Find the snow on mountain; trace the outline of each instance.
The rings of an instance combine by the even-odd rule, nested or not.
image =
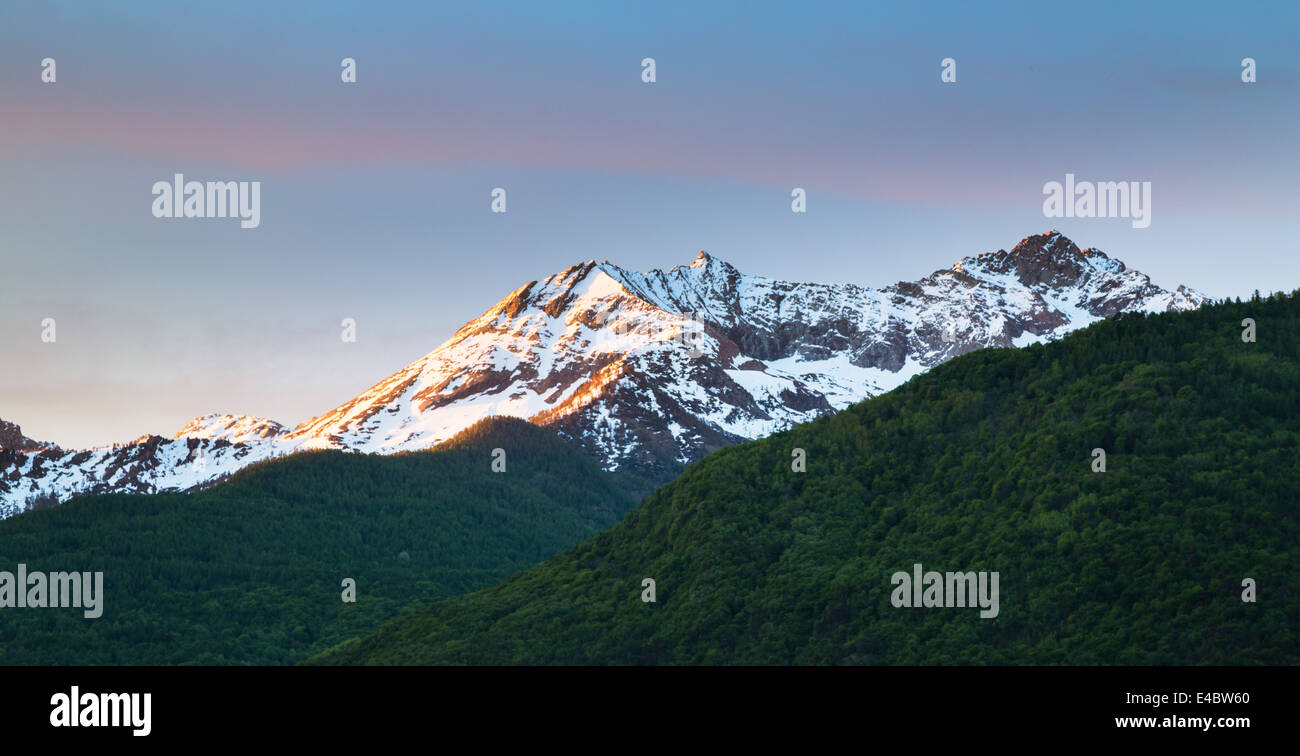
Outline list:
[[[106,493],[113,492],[150,493],[173,490],[186,490],[232,473],[250,464],[289,452],[267,443],[231,444],[223,440],[214,442],[198,439],[173,440],[152,434],[128,443],[77,451],[54,449],[20,454],[0,449],[0,468],[4,479],[0,483],[0,517],[9,516],[29,507],[60,501],[80,493]]]
[[[243,415],[213,414],[197,417],[175,434],[174,439],[189,438],[217,441],[222,440],[232,443],[248,443],[273,438],[288,432],[285,426],[268,419]]]
[[[590,260],[517,289],[429,353],[342,405],[291,430],[263,418],[213,414],[194,419],[171,440],[152,436],[127,445],[79,452],[0,450],[0,517],[20,510],[36,496],[64,498],[79,491],[183,490],[263,459],[306,449],[341,448],[374,454],[431,448],[485,417],[501,414],[527,418],[579,443],[608,469],[632,469],[652,479],[666,479],[684,464],[728,444],[759,437],[875,396],[954,356],[984,347],[1014,347],[1049,340],[1118,312],[1194,309],[1208,298],[1183,286],[1168,291],[1096,249],[1081,250],[1065,236],[1052,232],[1026,238],[1012,249],[971,256],[924,278],[880,288],[788,282],[746,274],[702,251],[690,265],[641,273]]]

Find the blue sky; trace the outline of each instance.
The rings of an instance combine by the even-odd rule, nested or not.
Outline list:
[[[175,431],[191,417],[211,411],[258,414],[292,425],[329,409],[430,350],[513,288],[585,259],[605,259],[640,270],[687,263],[703,248],[751,273],[789,279],[887,285],[1051,228],[1122,259],[1168,287],[1184,283],[1217,297],[1300,287],[1300,258],[1294,225],[1300,170],[1300,69],[1295,56],[1300,11],[1295,3],[601,3],[136,3],[9,3],[0,9],[0,414],[37,438],[78,446]],[[157,220],[150,215],[151,185],[180,171],[197,180],[261,180],[262,225],[250,231],[226,220]],[[1126,219],[1044,219],[1041,187],[1069,172],[1083,179],[1152,181],[1152,225],[1134,230]],[[507,188],[510,212],[491,214],[489,192]],[[340,59],[357,59],[358,83],[339,82]],[[808,213],[790,213],[790,189],[808,190]],[[40,83],[40,60],[56,58],[58,83]],[[359,322],[355,345],[337,338],[345,316]],[[40,321],[57,319],[58,343],[40,342]],[[1257,59],[1258,83],[1240,82],[1243,57]],[[957,59],[957,83],[938,81],[944,57]],[[641,83],[640,60],[655,57],[658,82]]]

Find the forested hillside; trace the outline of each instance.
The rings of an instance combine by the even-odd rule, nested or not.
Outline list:
[[[1300,477],[1300,298],[1276,296],[1267,300],[1217,304],[1196,311],[1109,319],[1043,347],[981,350],[955,359],[885,395],[769,438],[716,452],[652,495],[613,529],[491,588],[430,606],[314,659],[325,664],[563,663],[574,664],[1300,664],[1300,532],[1297,527]],[[891,603],[891,575],[917,564],[939,571],[998,571],[1001,613],[987,620],[972,608],[898,608]],[[1242,341],[1244,318],[1256,320],[1257,342]],[[646,577],[657,581],[656,603],[641,600]],[[1257,602],[1242,601],[1246,578],[1257,582]],[[792,455],[806,451],[806,472],[792,471]],[[1098,447],[1106,452],[1105,472],[1094,471]]]
[[[295,662],[351,636],[370,631],[401,612],[494,583],[616,523],[634,503],[616,478],[550,432],[519,420],[502,418],[481,422],[435,451],[383,456],[328,451],[301,454],[248,467],[223,484],[192,494],[90,496],[0,521],[0,569],[13,573],[20,562],[30,571],[104,571],[104,615],[87,620],[78,609],[0,608],[0,664],[279,664]],[[344,578],[356,580],[356,603],[342,601]],[[493,449],[504,450],[505,472],[492,472]]]

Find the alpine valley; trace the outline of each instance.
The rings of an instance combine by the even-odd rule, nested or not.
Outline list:
[[[884,392],[957,355],[987,347],[1015,347],[1050,341],[1116,313],[1193,310],[1209,298],[1182,285],[1169,291],[1097,249],[1082,249],[1056,231],[1027,237],[1011,249],[969,256],[926,277],[877,289],[850,284],[792,283],[749,275],[702,251],[690,265],[638,274],[607,262],[587,261],[516,289],[427,355],[380,381],[350,401],[293,429],[263,418],[218,414],[199,416],[170,438],[154,435],[106,447],[70,451],[28,439],[17,425],[0,421],[0,518],[60,502],[78,494],[182,492],[205,486],[251,464],[303,451],[333,449],[382,454],[430,449],[489,416],[524,418],[578,445],[604,469],[623,472],[649,489],[676,476],[685,465],[719,448],[781,431]]]

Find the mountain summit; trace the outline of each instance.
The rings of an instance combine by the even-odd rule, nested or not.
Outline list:
[[[1012,248],[970,257],[916,281],[879,288],[790,282],[749,275],[702,250],[690,265],[636,273],[606,262],[587,261],[516,289],[431,352],[342,405],[291,430],[260,418],[214,415],[198,418],[170,440],[154,435],[131,445],[77,452],[0,450],[0,515],[11,514],[38,496],[114,490],[147,491],[189,488],[258,460],[306,449],[341,448],[374,454],[432,448],[484,417],[503,415],[525,418],[581,445],[607,469],[633,471],[653,483],[669,479],[685,464],[726,445],[762,436],[836,411],[885,391],[954,356],[985,347],[1014,347],[1050,340],[1118,312],[1195,309],[1208,298],[1184,287],[1169,291],[1096,249],[1083,250],[1055,231],[1028,237]]]
[[[8,449],[23,452],[32,451],[50,446],[43,444],[25,436],[22,431],[20,426],[0,419],[0,450]]]

